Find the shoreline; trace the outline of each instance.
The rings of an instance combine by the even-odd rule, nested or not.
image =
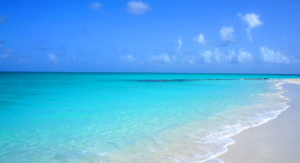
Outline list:
[[[281,98],[287,100],[283,103],[287,106],[282,107],[284,108],[282,109],[270,112],[276,113],[273,117],[269,117],[261,119],[260,120],[256,122],[251,122],[253,123],[252,125],[248,125],[241,128],[236,132],[229,135],[226,135],[220,139],[229,139],[226,141],[230,141],[228,143],[224,143],[224,146],[222,147],[223,151],[215,154],[208,158],[204,160],[198,161],[196,162],[202,162],[207,163],[214,162],[212,163],[219,162],[224,162],[217,157],[221,156],[227,152],[228,152],[228,146],[230,146],[236,143],[234,139],[231,138],[233,137],[242,133],[243,133],[243,131],[253,128],[258,127],[272,120],[277,118],[281,113],[285,111],[291,106],[287,105],[291,100],[283,95],[285,93],[289,91],[290,90],[284,89],[283,90],[282,85],[287,83],[295,83],[300,84],[299,80],[297,78],[297,81],[292,81],[295,79],[280,79],[278,80],[273,80],[276,81],[280,81],[276,84],[275,84],[278,90],[280,90],[282,91],[277,94]],[[291,82],[288,80],[292,80]]]
[[[300,106],[299,98],[300,96],[300,79],[286,79],[280,87],[287,91],[282,94],[282,95],[290,100],[290,101],[286,103],[290,106],[281,111],[273,118],[271,118],[257,125],[246,128],[235,134],[229,137],[233,140],[233,143],[227,144],[225,146],[225,151],[216,155],[210,159],[202,162],[228,162],[232,163],[245,162],[273,162],[278,160],[276,156],[280,155],[277,153],[287,153],[287,148],[291,148],[290,146],[282,149],[283,148],[274,147],[279,144],[283,145],[286,144],[291,136],[300,137],[300,131],[296,130],[292,135],[286,135],[282,134],[281,129],[291,125],[296,129],[300,129],[296,124],[289,122],[293,116],[296,117],[298,124],[300,124],[300,111],[298,111]],[[263,151],[259,151],[262,143],[269,151],[273,151],[268,155],[266,157],[267,152]],[[292,157],[285,157],[281,156],[282,161],[289,162],[294,159]],[[289,149],[298,151],[299,158],[293,160],[300,160],[300,147],[293,147],[296,149]],[[284,125],[278,122],[284,121],[285,118],[287,120]],[[297,143],[300,145],[300,139]],[[280,128],[277,128],[279,124]],[[269,158],[271,154],[272,158]],[[294,131],[290,129],[289,131]],[[276,149],[280,149],[279,151]]]
[[[287,79],[283,81],[285,81],[289,83],[296,84],[300,84],[300,78],[295,78],[297,79]]]

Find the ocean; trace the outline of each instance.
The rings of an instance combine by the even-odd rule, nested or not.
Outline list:
[[[219,162],[213,157],[227,151],[226,146],[234,142],[230,137],[247,128],[259,125],[275,117],[287,108],[288,99],[281,95],[285,91],[279,86],[285,82],[281,79],[294,78],[300,78],[300,75],[267,75],[245,74],[177,74],[113,73],[19,73],[1,72],[0,77],[0,162],[19,163],[29,162],[34,163],[49,162],[53,163],[112,162],[202,162],[206,160]]]

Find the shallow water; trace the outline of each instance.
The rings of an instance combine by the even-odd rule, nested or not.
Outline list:
[[[219,74],[128,74],[106,73],[0,73],[0,162],[153,162],[194,162],[208,159],[217,154],[226,151],[225,145],[233,142],[228,136],[235,134],[248,127],[254,126],[274,117],[281,111],[287,108],[287,99],[280,95],[284,90],[280,89],[280,83],[282,78],[300,78],[296,75],[241,75]],[[198,79],[244,79],[245,78],[268,78],[269,80],[202,80]],[[172,80],[168,82],[149,82],[146,80],[158,80],[160,79]],[[184,79],[197,79],[191,82]]]

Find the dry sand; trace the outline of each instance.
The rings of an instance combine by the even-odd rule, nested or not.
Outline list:
[[[300,79],[286,79],[285,81],[289,83],[298,84],[300,84]]]
[[[283,89],[290,90],[284,93],[283,95],[291,100],[288,104],[291,106],[287,110],[283,112],[276,118],[268,122],[257,127],[252,128],[242,131],[241,133],[234,136],[231,138],[236,142],[232,145],[228,146],[228,151],[216,158],[223,160],[224,163],[300,163],[300,79],[293,79],[291,80],[286,80],[288,83],[282,85]],[[291,83],[299,83],[297,84],[289,84]]]

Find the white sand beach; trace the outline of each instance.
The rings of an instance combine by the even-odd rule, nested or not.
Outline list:
[[[270,163],[281,163],[286,162],[293,163],[300,162],[300,79],[290,79],[284,81],[288,82],[282,85],[283,89],[289,90],[282,95],[288,97],[291,101],[287,104],[291,106],[285,111],[278,115],[278,117],[267,122],[259,126],[242,131],[241,133],[234,136],[231,138],[236,142],[233,144],[228,146],[228,151],[217,158],[220,159],[225,163]]]

